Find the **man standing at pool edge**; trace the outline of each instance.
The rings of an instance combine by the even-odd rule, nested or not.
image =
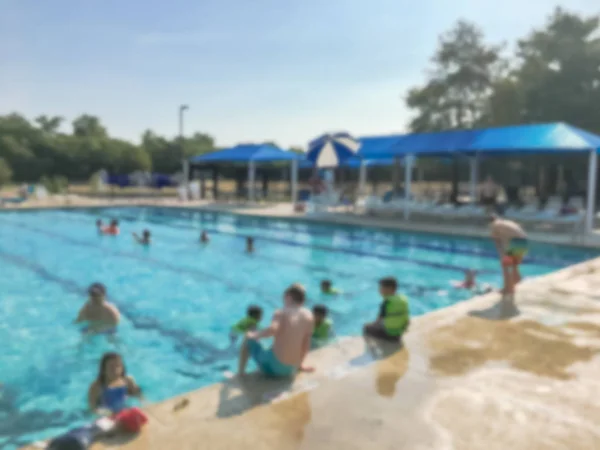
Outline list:
[[[490,234],[497,248],[503,272],[503,299],[514,303],[515,286],[521,281],[521,275],[519,270],[519,266],[528,250],[528,246],[527,235],[521,226],[514,221],[503,219],[495,215],[490,215]]]
[[[297,370],[306,371],[313,371],[314,369],[303,365],[304,360],[310,348],[314,325],[312,312],[303,306],[306,296],[304,287],[299,284],[292,284],[284,293],[284,308],[276,311],[273,316],[270,326],[258,332],[254,331],[248,332],[241,348],[238,370],[238,375],[244,376],[249,356],[255,361],[261,372],[268,376],[277,377],[289,377],[295,375]],[[271,349],[265,350],[257,340],[273,336],[274,341]]]

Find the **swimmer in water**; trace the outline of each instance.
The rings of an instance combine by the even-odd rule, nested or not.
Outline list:
[[[321,293],[327,295],[337,295],[341,294],[341,291],[333,287],[332,282],[331,280],[322,280],[321,283]]]
[[[100,362],[98,376],[88,389],[88,406],[91,411],[100,413],[104,410],[107,410],[114,414],[118,413],[127,407],[126,403],[128,395],[140,398],[142,393],[140,388],[132,377],[128,375],[122,358],[118,353],[109,352],[104,354]]]
[[[206,244],[209,243],[210,240],[206,231],[203,230],[201,233],[200,238],[200,243]]]
[[[118,220],[114,219],[110,222],[110,225],[106,226],[107,227],[102,226],[102,222],[100,220],[100,226],[99,230],[101,234],[109,235],[113,235],[115,236],[119,234],[120,233]]]
[[[263,315],[263,311],[261,307],[256,305],[252,305],[248,307],[246,316],[231,327],[230,336],[231,341],[235,341],[239,335],[243,335],[249,331],[255,331],[258,327]]]
[[[142,235],[141,237],[135,233],[132,234],[134,238],[139,244],[148,246],[151,242],[151,235],[150,231],[146,229],[147,230],[143,230]]]
[[[254,238],[252,237],[247,237],[246,242],[246,252],[249,253],[249,254],[254,253]]]
[[[103,223],[101,219],[97,219],[96,223],[96,227],[99,234],[102,234]]]
[[[95,334],[100,333],[113,335],[120,320],[120,314],[116,306],[106,301],[106,289],[104,285],[100,283],[93,283],[88,289],[89,299],[79,312],[75,322],[76,324],[83,323],[87,323],[82,331],[87,334]]]
[[[450,283],[456,288],[459,289],[470,290],[477,294],[482,294],[487,293],[492,291],[493,289],[490,285],[486,284],[480,285],[476,282],[476,270],[465,270],[465,279],[461,282],[454,281]]]

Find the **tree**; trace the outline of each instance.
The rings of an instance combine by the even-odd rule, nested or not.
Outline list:
[[[35,120],[41,130],[47,133],[52,134],[57,133],[58,129],[64,120],[61,116],[55,116],[51,117],[44,115],[39,115]]]
[[[476,25],[460,20],[453,29],[441,36],[438,49],[432,59],[433,66],[429,74],[429,80],[423,85],[410,90],[406,100],[408,108],[416,110],[416,115],[409,124],[411,131],[420,132],[456,128],[469,128],[479,123],[485,113],[487,102],[498,74],[501,69],[500,47],[488,45],[484,41],[483,34]]]
[[[600,20],[599,16],[583,17],[557,8],[549,19],[545,28],[533,31],[529,36],[518,43],[519,66],[516,73],[523,101],[522,119],[527,122],[549,122],[562,121],[596,132],[600,132],[600,119],[597,113],[600,102],[600,37],[598,37]]]
[[[428,81],[423,85],[410,90],[406,100],[407,106],[417,112],[409,125],[412,132],[434,131],[457,128],[470,128],[480,124],[487,119],[486,113],[489,109],[489,99],[498,75],[504,66],[500,56],[500,47],[486,44],[482,33],[477,26],[465,21],[459,21],[453,29],[441,36],[438,48],[432,59],[433,66],[430,72]],[[454,157],[452,169],[452,200],[456,201],[458,194],[459,163]]]
[[[9,165],[4,158],[0,158],[0,188],[1,188],[10,182],[12,177],[12,171]]]
[[[73,135],[81,137],[106,137],[108,136],[106,128],[101,125],[100,120],[96,117],[91,115],[83,114],[75,119],[72,123],[73,129]]]

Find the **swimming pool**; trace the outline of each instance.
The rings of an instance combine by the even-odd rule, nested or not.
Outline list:
[[[9,449],[60,433],[86,420],[86,392],[95,375],[100,354],[115,347],[101,336],[82,346],[79,331],[71,323],[85,299],[85,289],[94,280],[106,284],[110,298],[120,309],[123,317],[117,350],[123,353],[128,371],[136,377],[150,401],[157,401],[222,380],[223,371],[233,369],[237,350],[229,347],[228,332],[233,322],[244,316],[246,307],[253,302],[265,308],[264,324],[281,301],[281,293],[291,282],[302,282],[307,288],[311,305],[322,301],[329,307],[338,336],[359,334],[363,322],[375,318],[379,302],[376,279],[386,275],[396,276],[410,300],[412,315],[419,315],[464,300],[467,294],[450,289],[450,280],[461,279],[466,268],[480,270],[479,281],[499,285],[501,277],[493,247],[490,241],[432,235],[239,216],[230,214],[153,208],[117,208],[105,209],[0,212],[0,341],[3,347],[0,362],[0,447]],[[524,276],[536,276],[598,255],[595,251],[532,243],[531,257],[523,269]],[[97,218],[121,220],[121,237],[98,237],[94,224]],[[329,277],[345,295],[324,299],[319,293],[319,281]],[[134,244],[129,233],[151,228],[154,242],[149,249]],[[247,234],[255,237],[256,254],[243,253]],[[208,230],[212,241],[207,247],[197,244],[201,229]]]

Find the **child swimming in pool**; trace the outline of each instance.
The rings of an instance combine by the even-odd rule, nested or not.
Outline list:
[[[245,317],[232,326],[230,333],[230,339],[233,341],[237,340],[237,337],[246,333],[250,331],[255,331],[258,327],[263,315],[263,311],[261,307],[256,305],[252,305],[248,307],[246,317]]]
[[[321,281],[321,293],[327,295],[338,295],[342,293],[341,291],[333,287],[332,281],[330,280],[325,280]]]
[[[150,245],[151,241],[151,234],[149,230],[145,229],[142,233],[142,234],[141,238],[137,233],[133,233],[133,238],[140,244],[145,246]]]
[[[479,295],[490,292],[494,289],[488,284],[481,284],[481,285],[476,282],[476,270],[466,270],[465,273],[465,277],[462,282],[452,281],[451,283],[455,288],[460,289],[469,290]]]
[[[319,304],[313,307],[314,329],[312,336],[312,346],[317,347],[322,345],[328,341],[333,335],[333,321],[327,317],[328,315],[328,309],[325,305]]]
[[[247,237],[246,242],[246,252],[250,254],[254,252],[254,238],[252,237]]]
[[[206,244],[209,243],[209,239],[208,235],[206,231],[202,231],[200,237],[200,243]]]
[[[99,221],[99,231],[101,234],[110,235],[115,235],[113,236],[119,235],[120,232],[119,227],[119,222],[117,219],[113,219],[108,226],[104,227],[101,221]]]
[[[127,398],[130,396],[141,398],[141,390],[132,377],[128,375],[123,361],[121,355],[117,353],[110,352],[104,354],[100,362],[98,376],[88,389],[88,406],[91,411],[102,414],[103,411],[109,411],[113,414],[118,413],[127,407]]]

